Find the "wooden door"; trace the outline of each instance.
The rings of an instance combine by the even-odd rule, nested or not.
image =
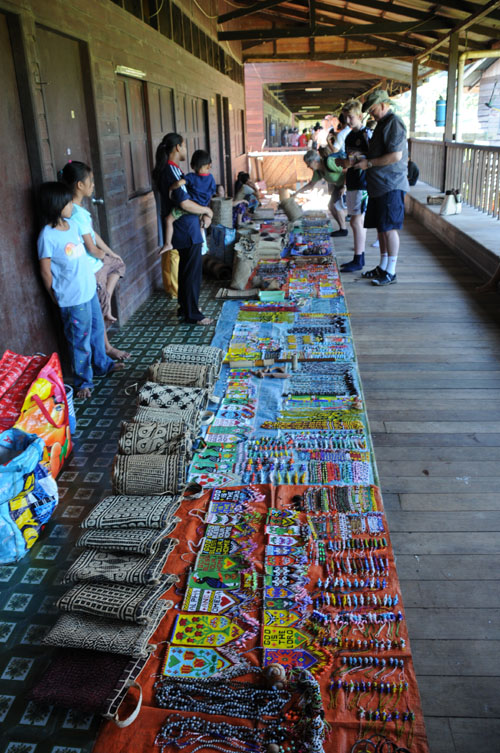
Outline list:
[[[155,85],[147,83],[147,90],[148,114],[150,131],[151,159],[153,165],[154,162],[156,150],[163,137],[167,134],[176,130],[173,90],[168,87]]]
[[[90,73],[86,65],[84,45],[80,41],[37,25],[37,45],[39,58],[41,82],[54,175],[70,160],[78,160],[90,165],[94,171],[97,198],[102,198],[101,172],[98,157],[95,123],[89,108],[92,99],[89,77]],[[95,228],[101,235],[100,223],[103,219],[102,212],[98,212],[95,207],[90,206]],[[96,139],[92,149],[89,130]]]
[[[0,13],[0,69],[2,73],[2,105],[0,109],[0,131],[2,135],[0,142],[0,203],[2,210],[0,214],[0,316],[2,324],[0,331],[0,357],[6,348],[25,354],[31,354],[38,351],[51,352],[58,349],[58,327],[56,313],[41,283],[36,248],[37,231],[31,173],[27,153],[24,124],[20,104],[9,32],[7,15]]]

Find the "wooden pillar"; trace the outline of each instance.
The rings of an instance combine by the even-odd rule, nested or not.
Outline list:
[[[417,102],[418,75],[419,67],[419,62],[418,58],[414,58],[412,62],[411,94],[410,113],[410,138],[415,138],[416,124]]]
[[[245,64],[245,84],[246,123],[247,151],[259,151],[262,147],[262,143],[266,137],[264,122],[264,113],[263,88],[262,81],[254,65],[250,64]]]
[[[453,140],[453,135],[455,116],[456,78],[457,79],[458,56],[459,32],[454,32],[450,37],[448,68],[447,98],[446,101],[446,116],[444,136],[444,141],[449,141]]]

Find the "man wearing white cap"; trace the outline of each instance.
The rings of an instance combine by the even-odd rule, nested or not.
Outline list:
[[[362,275],[365,279],[370,279],[374,285],[383,286],[397,282],[396,267],[399,248],[399,234],[404,218],[404,197],[409,187],[407,176],[407,135],[404,123],[391,109],[391,101],[386,90],[379,90],[372,91],[367,97],[362,109],[375,119],[377,124],[370,142],[366,158],[356,163],[356,167],[366,171],[368,200],[364,224],[365,228],[377,228],[380,247],[380,262],[378,266]]]

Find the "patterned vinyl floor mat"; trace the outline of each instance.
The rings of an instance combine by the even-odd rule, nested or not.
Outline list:
[[[0,753],[90,753],[100,721],[97,717],[52,708],[43,710],[26,701],[26,694],[48,664],[50,653],[40,642],[55,621],[57,612],[52,604],[68,588],[60,583],[62,576],[76,556],[74,542],[79,536],[78,524],[95,504],[110,491],[110,470],[116,450],[120,423],[134,414],[134,397],[125,393],[126,387],[143,379],[146,367],[155,361],[162,346],[168,343],[210,344],[215,326],[204,327],[179,324],[176,315],[176,302],[168,300],[161,291],[151,297],[119,331],[110,331],[110,338],[114,345],[132,354],[125,368],[105,379],[97,380],[91,400],[75,404],[78,423],[73,454],[58,479],[60,501],[53,517],[39,540],[24,559],[13,565],[0,565],[0,726]],[[216,318],[222,304],[213,298],[220,285],[204,281],[200,302],[205,315]]]

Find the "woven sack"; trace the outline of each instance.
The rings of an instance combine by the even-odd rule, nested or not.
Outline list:
[[[213,212],[212,225],[222,225],[228,228],[233,228],[233,204],[232,199],[219,197],[211,199],[211,207]]]
[[[82,534],[76,542],[76,546],[82,548],[96,549],[110,552],[115,551],[147,555],[158,553],[161,544],[166,535],[164,530],[152,529],[89,529]]]
[[[169,363],[156,363],[149,367],[148,372],[148,378],[150,381],[165,385],[175,385],[187,387],[211,388],[215,381],[215,372],[213,367],[209,364],[200,364],[178,363],[171,362]]]
[[[143,669],[149,658],[149,654],[141,658],[134,658],[124,655],[70,648],[57,650],[53,653],[49,666],[28,695],[28,699],[43,707],[52,706],[75,709],[88,714],[98,714],[114,721],[119,728],[127,727],[137,718],[142,702],[142,690],[136,679]],[[139,690],[139,699],[133,712],[124,720],[118,718],[118,709],[131,686]]]
[[[224,353],[221,349],[214,346],[183,344],[169,344],[162,349],[162,362],[190,363],[213,365],[216,377],[219,375],[224,357]]]
[[[181,450],[191,457],[192,441],[191,436],[186,437],[185,430],[177,436],[171,437],[169,427],[156,423],[142,423],[134,422],[122,422],[120,437],[118,443],[118,454],[125,455],[162,455],[179,454]]]
[[[170,584],[164,583],[162,579],[159,584],[148,586],[136,586],[120,584],[106,584],[80,583],[74,586],[56,601],[57,608],[65,612],[86,614],[109,619],[116,619],[143,625],[149,624],[154,617],[154,610],[158,601]]]
[[[201,413],[197,409],[191,408],[181,413],[172,412],[168,409],[159,408],[144,406],[139,406],[131,420],[132,422],[146,424],[156,423],[167,428],[166,440],[181,439],[183,435],[194,440],[198,433],[199,428],[201,424]]]
[[[281,202],[281,206],[287,217],[290,221],[294,221],[301,218],[303,215],[303,211],[301,207],[296,202],[293,197],[288,198]]]
[[[168,492],[175,494],[183,491],[185,486],[188,462],[186,450],[178,454],[172,455],[115,455],[112,471],[112,480],[113,492],[117,494],[134,495],[162,495]]]
[[[244,290],[246,287],[252,273],[254,267],[254,263],[252,259],[248,257],[248,255],[243,252],[237,252],[234,258],[233,273],[230,285],[230,288],[234,290]]]
[[[62,614],[42,642],[46,645],[57,646],[64,648],[80,648],[126,655],[130,657],[147,657],[157,646],[149,645],[149,641],[166,612],[173,607],[173,602],[160,599],[156,604],[151,622],[146,625],[140,625],[130,622],[103,618],[84,614],[68,613]]]
[[[81,528],[103,529],[110,528],[151,528],[164,529],[173,519],[183,499],[176,495],[148,496],[138,496],[116,495],[106,497],[98,503],[80,525]]]
[[[144,406],[152,406],[162,408],[167,408],[177,413],[181,412],[190,408],[194,408],[200,410],[204,410],[208,402],[208,390],[200,388],[184,387],[172,385],[161,385],[154,382],[146,382],[139,390],[137,398],[137,404]]]
[[[130,553],[119,553],[89,549],[82,552],[71,565],[64,577],[64,582],[70,583],[77,582],[118,583],[133,585],[143,585],[159,583],[162,577],[162,573],[171,552],[178,542],[174,539],[165,538],[154,554],[147,556]],[[178,581],[177,576],[169,574],[164,576],[170,584]]]

